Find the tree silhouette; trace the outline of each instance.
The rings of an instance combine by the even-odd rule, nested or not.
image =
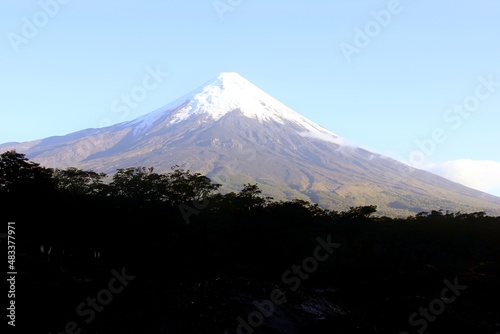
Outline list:
[[[160,200],[161,197],[157,190],[159,174],[153,173],[153,167],[148,168],[144,167],[129,167],[131,168],[118,169],[116,173],[113,176],[112,181],[109,186],[109,194],[112,196],[136,199],[141,199],[147,201],[156,200]]]
[[[209,178],[198,173],[192,173],[188,170],[179,169],[178,166],[173,166],[171,172],[159,174],[154,172],[154,167],[132,167],[118,170],[113,176],[113,179],[109,186],[109,194],[112,196],[122,197],[153,202],[162,202],[177,205],[181,203],[201,202],[215,190],[219,188],[220,184],[214,184]]]
[[[220,184],[212,183],[211,179],[199,173],[193,173],[189,170],[180,169],[177,165],[172,167],[172,172],[163,175],[166,182],[163,183],[164,189],[169,189],[169,200],[175,205],[182,203],[188,203],[193,202],[198,203],[202,202],[207,198],[215,191],[220,188]]]
[[[55,169],[53,175],[55,182],[56,190],[73,194],[84,195],[101,194],[106,191],[106,186],[102,180],[106,177],[106,173],[98,173],[90,170],[88,171],[78,169],[74,167],[69,167],[65,169]]]
[[[4,152],[0,156],[0,192],[15,194],[30,194],[48,192],[54,189],[54,185],[52,174],[52,169],[41,167],[40,164],[31,161],[23,154],[13,150]]]

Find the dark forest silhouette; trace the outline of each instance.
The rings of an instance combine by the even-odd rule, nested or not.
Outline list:
[[[0,155],[0,197],[2,222],[15,221],[18,229],[17,258],[19,268],[19,314],[29,314],[31,333],[63,332],[65,323],[73,319],[81,325],[82,333],[235,333],[239,316],[245,319],[249,311],[244,296],[264,298],[271,286],[286,292],[288,303],[283,308],[299,333],[381,333],[418,332],[408,324],[408,317],[438,295],[444,280],[459,279],[468,289],[434,321],[428,325],[427,333],[452,332],[461,329],[476,333],[493,333],[500,331],[500,217],[491,217],[483,212],[444,212],[438,209],[403,218],[377,217],[375,206],[353,207],[346,211],[331,211],[301,200],[279,201],[263,196],[257,184],[247,184],[238,192],[223,193],[208,177],[174,166],[169,173],[155,173],[152,167],[134,167],[119,169],[112,175],[74,168],[56,169],[41,166],[20,153],[9,151]],[[137,279],[88,325],[79,320],[74,308],[108,283],[111,270],[125,268]],[[312,254],[318,244],[318,238],[328,238],[341,246],[301,282],[299,289],[292,291],[282,279],[282,274]],[[312,298],[340,306],[347,312],[310,319],[294,308]],[[274,333],[266,322],[259,333]]]

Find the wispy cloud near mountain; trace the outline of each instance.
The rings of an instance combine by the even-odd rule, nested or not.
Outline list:
[[[439,175],[472,188],[480,190],[500,197],[500,161],[483,160],[459,159],[440,163],[429,164],[425,169],[431,172]]]

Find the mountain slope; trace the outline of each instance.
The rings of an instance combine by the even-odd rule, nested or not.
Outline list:
[[[23,143],[11,143],[0,145],[0,151],[15,149],[44,166],[62,168],[70,166],[111,173],[120,168],[139,166],[154,167],[156,172],[169,171],[173,165],[205,174],[222,185],[226,191],[240,189],[243,184],[257,182],[266,195],[270,195],[277,199],[299,199],[309,200],[331,209],[346,209],[350,206],[377,205],[380,214],[406,216],[417,212],[438,209],[467,212],[481,211],[500,216],[500,198],[474,190],[427,172],[411,168],[391,159],[348,144],[336,134],[308,120],[270,96],[236,73],[223,73],[196,90],[157,110],[133,120],[101,129],[89,129],[61,136]]]

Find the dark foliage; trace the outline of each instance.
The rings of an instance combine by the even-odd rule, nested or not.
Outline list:
[[[203,175],[173,167],[171,173],[157,174],[153,168],[135,167],[120,169],[106,182],[108,175],[71,168],[64,170],[45,168],[28,160],[24,155],[11,151],[0,154],[0,197],[2,222],[16,222],[16,244],[18,273],[18,314],[31,333],[63,332],[67,322],[75,321],[82,333],[237,333],[238,317],[246,318],[254,310],[253,301],[268,298],[273,288],[285,292],[288,301],[267,318],[254,333],[398,333],[403,330],[416,333],[419,327],[411,327],[407,318],[437,297],[445,286],[443,281],[457,279],[468,287],[463,294],[426,328],[426,333],[441,333],[464,329],[476,333],[500,332],[500,217],[490,217],[483,212],[459,213],[436,211],[423,212],[405,219],[375,216],[376,206],[353,207],[346,211],[327,211],[314,204],[298,200],[283,202],[263,197],[258,185],[246,184],[240,192],[219,193],[219,186]],[[109,285],[113,269],[119,272],[122,268],[135,277],[132,283],[88,323],[77,312],[77,306]],[[319,238],[341,245],[313,270],[296,275],[295,285],[283,277],[294,266],[305,266],[306,260],[316,254]],[[314,304],[317,314],[303,306]]]

